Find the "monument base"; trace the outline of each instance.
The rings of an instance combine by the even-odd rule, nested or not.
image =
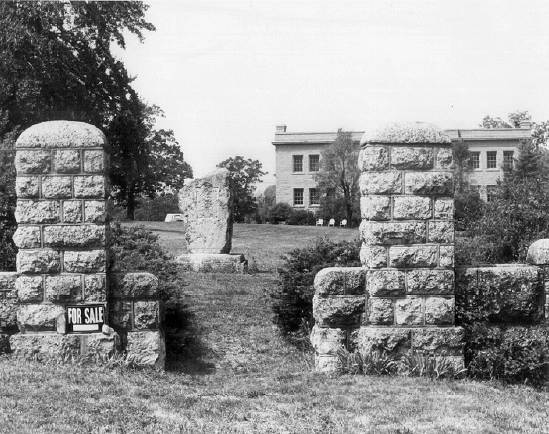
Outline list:
[[[176,262],[182,265],[184,270],[205,273],[215,272],[224,273],[236,273],[241,274],[246,272],[248,267],[248,263],[243,254],[221,254],[199,253],[193,253],[191,254],[184,254],[176,258]]]
[[[120,340],[119,335],[115,332],[111,330],[110,334],[99,333],[79,334],[59,334],[54,332],[32,333],[18,333],[10,337],[10,347],[13,357],[28,360],[37,360],[41,361],[52,360],[70,362],[78,358],[87,356],[93,359],[95,357],[100,360],[104,360],[114,355],[120,351]]]

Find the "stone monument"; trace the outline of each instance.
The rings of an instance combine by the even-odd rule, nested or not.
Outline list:
[[[219,169],[202,178],[193,180],[179,191],[179,206],[186,232],[186,253],[178,257],[177,261],[189,270],[201,272],[243,272],[248,267],[242,254],[231,254],[233,227],[232,204],[232,198],[230,186],[230,172],[226,169]]]

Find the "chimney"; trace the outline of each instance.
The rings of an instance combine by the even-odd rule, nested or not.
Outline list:
[[[531,128],[532,124],[530,120],[522,120],[520,123],[520,128],[529,129]]]
[[[277,133],[285,133],[287,129],[287,125],[283,125],[285,124],[281,125],[277,125],[275,131]]]

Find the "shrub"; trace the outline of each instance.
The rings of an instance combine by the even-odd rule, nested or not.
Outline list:
[[[288,220],[293,211],[293,209],[290,205],[286,203],[280,202],[275,205],[270,211],[269,215],[269,219],[271,223],[276,224],[280,223],[280,222]]]
[[[12,239],[13,234],[16,228],[10,225],[0,222],[0,272],[5,271],[15,271],[16,267],[16,259],[17,249]]]
[[[313,283],[316,273],[325,267],[340,266],[360,266],[359,255],[360,244],[359,240],[352,241],[334,242],[323,237],[306,247],[293,250],[283,257],[283,265],[278,270],[279,276],[276,290],[271,295],[273,302],[274,321],[284,335],[288,336],[297,333],[296,338],[304,334],[303,330],[312,327],[313,320],[312,313],[312,300],[314,293]]]
[[[496,263],[498,258],[496,254],[497,248],[496,244],[489,237],[480,235],[471,238],[467,237],[456,237],[455,250],[455,261],[456,265],[466,266],[479,266],[487,264],[492,264]]]
[[[465,358],[469,375],[474,378],[481,379],[496,379],[510,383],[526,383],[534,385],[541,385],[545,380],[545,374],[549,361],[549,331],[545,326],[529,327],[518,327],[502,328],[495,326],[490,326],[484,323],[476,323],[465,328],[466,334]]]
[[[316,221],[315,215],[312,212],[304,210],[293,210],[287,220],[287,224],[292,225],[314,225]]]
[[[112,257],[109,267],[109,271],[115,273],[137,272],[139,271],[151,273],[158,277],[160,294],[165,303],[166,314],[165,318],[166,336],[168,348],[176,346],[178,342],[174,342],[175,330],[185,327],[188,321],[187,306],[180,301],[181,286],[185,286],[180,268],[164,250],[158,242],[158,237],[142,226],[123,227],[118,224],[114,224],[111,231],[110,246]]]
[[[474,224],[482,217],[486,203],[480,197],[478,190],[468,189],[461,192],[456,192],[454,199],[454,217],[456,230],[461,231],[466,231],[472,228]]]

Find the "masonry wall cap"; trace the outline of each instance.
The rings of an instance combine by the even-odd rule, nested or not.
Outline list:
[[[107,143],[104,133],[96,127],[86,123],[73,121],[47,121],[31,126],[22,133],[17,140],[16,145],[17,148],[67,148],[84,147],[88,148],[95,147],[105,147]]]
[[[451,140],[449,136],[435,125],[429,123],[419,122],[393,122],[376,129],[371,130],[364,133],[360,142],[360,146],[376,143],[399,143],[422,144],[450,144]]]

